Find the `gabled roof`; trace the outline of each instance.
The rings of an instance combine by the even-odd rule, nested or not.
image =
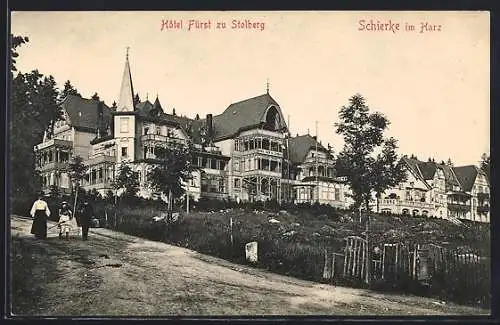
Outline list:
[[[269,107],[273,104],[277,109],[280,116],[280,127],[287,128],[280,108],[277,102],[267,93],[266,94],[255,97],[231,104],[222,114],[213,116],[213,124],[215,133],[214,137],[216,140],[236,135],[238,132],[265,122],[266,114]]]
[[[467,165],[469,166],[453,167],[453,170],[462,188],[465,192],[469,192],[471,191],[475,181],[478,173],[478,169],[476,166],[472,165]]]
[[[422,181],[427,188],[431,188],[431,186],[427,183],[419,166],[422,162],[418,160],[411,158],[403,157],[402,159],[403,161],[409,169],[412,174],[418,179]],[[430,168],[424,165],[424,169],[426,169],[426,171],[427,177],[430,173]]]
[[[147,100],[146,101],[136,104],[136,111],[140,112],[144,112],[144,113],[148,114],[153,107],[153,104]]]
[[[437,165],[435,163],[429,162],[418,162],[418,169],[419,167],[421,173],[424,180],[431,180],[433,179],[437,169]]]
[[[62,109],[65,110],[70,120],[69,123],[76,128],[92,130],[97,130],[98,124],[98,109],[99,101],[91,99],[87,99],[74,95],[67,95],[61,103]],[[103,103],[103,116],[106,124],[108,123],[111,116],[111,111],[109,107]]]
[[[455,186],[461,186],[454,172],[452,167],[447,165],[439,165],[439,167],[443,170],[445,177],[445,186],[447,191],[451,190]]]
[[[298,136],[290,138],[289,141],[290,160],[295,164],[300,164],[304,161],[309,151],[316,148],[316,143],[318,150],[327,152],[327,150],[320,144],[316,140],[313,136],[308,134],[306,135]]]

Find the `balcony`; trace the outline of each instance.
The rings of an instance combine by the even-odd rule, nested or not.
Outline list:
[[[379,202],[380,209],[384,207],[382,206],[395,207],[408,208],[425,209],[430,210],[434,208],[434,206],[432,203],[416,201],[406,201],[395,199],[381,199]]]
[[[70,149],[74,146],[72,141],[63,140],[59,139],[52,139],[45,142],[43,142],[39,144],[34,147],[34,151],[38,151],[44,149],[52,147],[66,148]]]
[[[94,155],[90,157],[89,158],[85,163],[86,165],[91,166],[103,163],[116,163],[116,158],[115,156],[107,155],[102,153],[100,154]]]
[[[246,177],[253,176],[266,176],[277,177],[281,178],[281,171],[277,170],[278,171],[265,170],[261,170],[255,169],[257,170],[253,170],[245,171],[241,172],[241,175]]]
[[[448,203],[447,206],[450,211],[468,212],[471,210],[471,206],[470,204],[462,203]]]
[[[58,170],[63,171],[67,169],[69,164],[68,162],[57,162],[53,161],[51,162],[45,163],[35,168],[41,172],[45,172],[49,171]]]
[[[317,164],[322,164],[330,166],[334,166],[335,163],[333,159],[330,159],[322,157],[309,157],[305,159],[303,164],[314,164],[319,163]]]
[[[283,157],[283,152],[279,151],[269,150],[267,149],[256,148],[245,151],[241,151],[241,153],[245,156],[256,155],[269,156],[281,158]]]
[[[171,137],[163,135],[153,134],[145,134],[147,135],[142,135],[140,139],[143,143],[144,144],[150,143],[155,144],[159,143],[170,144],[186,144],[186,141],[183,139]]]
[[[489,212],[489,210],[490,210],[488,205],[481,205],[483,206],[478,206],[476,210],[477,210],[478,213],[483,213],[485,214]]]

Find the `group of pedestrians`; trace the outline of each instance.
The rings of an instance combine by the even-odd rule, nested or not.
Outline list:
[[[63,201],[59,210],[59,219],[57,225],[59,229],[59,239],[69,239],[69,235],[73,228],[80,229],[81,227],[81,235],[83,240],[88,240],[88,233],[93,212],[92,208],[88,201],[84,201],[80,211],[74,215],[68,203]],[[33,205],[30,213],[33,218],[33,222],[31,232],[37,239],[47,239],[47,220],[50,216],[51,212],[46,201],[42,199],[44,195],[40,194]]]

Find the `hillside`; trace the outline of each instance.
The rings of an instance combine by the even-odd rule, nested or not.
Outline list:
[[[13,312],[18,315],[69,316],[121,316],[216,315],[433,315],[486,315],[489,311],[476,308],[460,306],[420,297],[377,293],[369,291],[324,285],[275,274],[257,269],[235,264],[183,248],[126,235],[107,229],[92,229],[88,243],[72,237],[69,241],[57,239],[57,228],[50,229],[47,241],[35,241],[29,233],[31,220],[12,216],[11,222],[12,240],[11,260],[13,264]]]

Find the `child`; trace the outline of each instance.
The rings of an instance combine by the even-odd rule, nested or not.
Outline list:
[[[71,230],[71,222],[73,218],[72,211],[71,211],[67,202],[63,202],[62,205],[61,209],[59,211],[60,218],[59,219],[59,228],[60,226],[59,238],[62,238],[64,233],[65,233],[66,237],[66,239],[69,239],[69,233]]]

